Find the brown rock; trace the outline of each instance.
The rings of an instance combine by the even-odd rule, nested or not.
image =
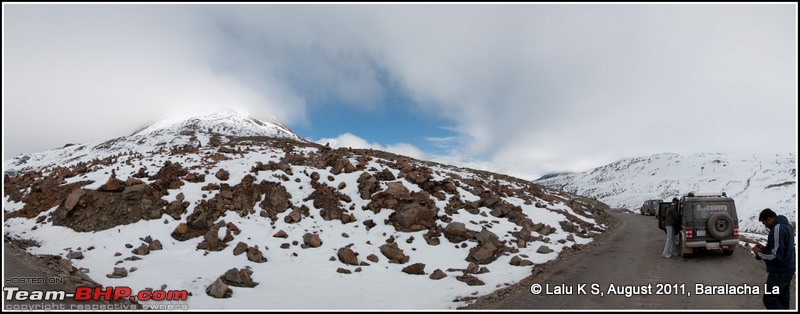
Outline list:
[[[375,255],[375,254],[371,254],[367,256],[367,260],[368,260],[374,263],[377,263],[379,260],[378,256]]]
[[[479,269],[480,268],[478,264],[473,262],[470,262],[466,270],[466,273],[477,273]]]
[[[228,222],[226,225],[227,230],[228,230],[234,233],[232,234],[238,235],[242,232],[241,231],[233,222]]]
[[[238,242],[236,246],[233,251],[233,253],[236,257],[237,256],[247,251],[248,247],[244,242]]]
[[[161,240],[155,239],[157,240],[153,240],[148,246],[149,251],[162,250],[162,245],[160,241]]]
[[[147,245],[143,243],[140,247],[132,251],[134,254],[141,255],[147,255],[149,254],[149,250]]]
[[[533,262],[529,260],[520,258],[520,257],[515,255],[510,261],[509,264],[515,266],[528,266],[533,265]]]
[[[417,275],[423,275],[425,274],[424,269],[426,265],[423,263],[417,263],[409,265],[403,268],[402,271],[408,274]]]
[[[444,236],[452,243],[457,243],[474,238],[473,232],[467,229],[463,223],[457,222],[450,222],[446,227],[443,232]]]
[[[215,175],[219,180],[224,181],[228,180],[229,178],[229,172],[223,169],[220,169]]]
[[[125,182],[125,186],[126,185],[130,187],[131,186],[143,184],[144,183],[140,180],[133,177],[129,177]]]
[[[99,188],[98,191],[113,192],[121,192],[125,190],[126,186],[125,182],[122,181],[118,179],[111,177],[108,181]]]
[[[247,256],[248,260],[259,263],[263,263],[268,261],[267,260],[263,255],[261,251],[259,250],[257,244],[256,246],[251,248],[247,249]]]
[[[472,249],[469,257],[475,261],[480,264],[487,264],[492,262],[495,258],[495,254],[499,249],[490,243],[486,243],[478,247]]]
[[[74,268],[71,261],[67,259],[62,259],[60,260],[59,261],[59,265],[66,271],[70,273],[73,272]]]
[[[467,285],[472,286],[481,285],[485,285],[485,283],[477,278],[473,276],[469,275],[464,275],[462,276],[458,276],[455,278],[459,281],[465,282]]]
[[[288,234],[284,231],[282,230],[280,230],[274,234],[273,237],[280,238],[288,238]]]
[[[554,251],[550,248],[544,245],[541,245],[537,250],[536,252],[540,254],[547,254],[552,252]]]
[[[207,244],[208,242],[208,250],[213,251],[217,251],[220,247],[220,243],[218,235],[218,228],[214,227],[213,227],[207,231],[204,236],[204,239]]]
[[[319,247],[322,243],[322,242],[318,234],[316,234],[306,233],[303,237],[304,244],[308,245],[310,247],[314,248]]]
[[[114,271],[109,275],[106,276],[109,278],[120,278],[127,277],[128,273],[128,271],[123,267],[114,267]]]
[[[187,224],[185,223],[180,223],[176,228],[174,231],[174,233],[179,235],[183,235],[187,233],[189,229]]]
[[[380,246],[381,253],[389,259],[390,263],[396,263],[403,264],[409,261],[410,257],[406,256],[402,250],[398,247],[397,243],[388,243]]]
[[[253,282],[251,278],[252,272],[251,270],[246,268],[241,270],[236,268],[232,268],[227,271],[222,277],[224,283],[230,286],[243,287],[254,287],[258,284]]]
[[[70,193],[66,199],[65,204],[65,206],[68,211],[73,209],[78,203],[80,199],[86,192],[81,189],[76,189]]]
[[[340,248],[337,253],[337,255],[340,261],[345,264],[358,266],[359,264],[355,252],[348,248]]]
[[[430,279],[437,280],[447,277],[447,275],[440,269],[436,269],[429,277]]]
[[[206,289],[206,293],[210,296],[216,298],[230,298],[232,295],[232,290],[223,282],[221,278],[217,278],[215,282]]]

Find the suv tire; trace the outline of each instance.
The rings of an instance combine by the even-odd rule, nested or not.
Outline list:
[[[734,226],[733,220],[731,216],[724,212],[720,212],[715,214],[710,217],[707,223],[707,229],[710,235],[717,239],[721,239],[729,237],[733,234],[733,230]]]

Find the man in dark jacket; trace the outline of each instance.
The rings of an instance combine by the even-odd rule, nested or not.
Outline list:
[[[766,285],[766,290],[763,299],[764,304],[767,309],[789,309],[790,303],[790,285],[796,269],[795,261],[796,261],[793,229],[787,218],[783,215],[777,216],[775,212],[768,208],[762,210],[759,216],[759,220],[770,230],[767,240],[767,246],[762,246],[758,243],[752,250],[755,254],[757,259],[764,260],[768,274]],[[771,292],[776,285],[781,293],[777,294]]]
[[[666,211],[664,224],[666,233],[666,239],[664,248],[662,252],[662,257],[666,258],[670,258],[673,256],[677,256],[678,254],[675,244],[675,230],[674,226],[679,220],[679,216],[678,209],[679,201],[677,198],[673,198],[672,202]]]

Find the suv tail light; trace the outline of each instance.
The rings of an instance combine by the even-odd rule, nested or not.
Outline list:
[[[693,228],[689,227],[685,228],[685,237],[686,239],[690,239],[693,238]]]
[[[739,226],[737,225],[736,224],[733,228],[733,236],[739,236]]]

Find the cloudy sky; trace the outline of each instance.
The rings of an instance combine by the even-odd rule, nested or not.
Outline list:
[[[583,171],[621,159],[663,153],[731,152],[784,153],[797,152],[797,3],[762,4],[298,4],[104,4],[3,4],[3,158],[60,147],[67,143],[91,143],[126,135],[146,124],[166,117],[234,108],[265,118],[274,117],[307,139],[344,146],[380,148],[417,157],[501,172],[529,179],[554,171]]]

